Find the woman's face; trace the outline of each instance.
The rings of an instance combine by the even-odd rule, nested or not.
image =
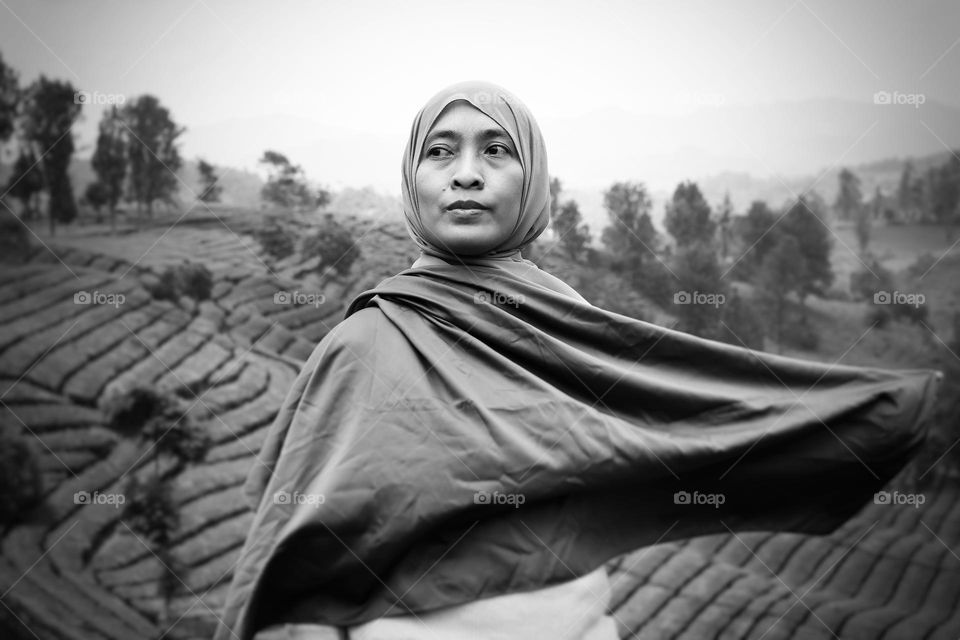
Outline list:
[[[483,254],[494,249],[509,238],[519,219],[523,177],[523,170],[518,153],[507,132],[492,119],[465,101],[457,100],[446,107],[427,136],[416,173],[416,187],[424,233],[431,242],[453,253],[466,256]]]

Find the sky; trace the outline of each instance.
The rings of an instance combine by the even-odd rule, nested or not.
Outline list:
[[[960,3],[933,0],[832,2],[808,0],[764,1],[623,1],[345,2],[185,0],[154,1],[104,0],[0,0],[0,52],[26,84],[41,74],[70,81],[102,104],[88,104],[76,129],[80,155],[90,155],[103,104],[151,92],[188,128],[181,141],[184,157],[203,156],[218,164],[254,170],[267,143],[302,164],[310,177],[337,186],[367,183],[398,192],[400,158],[413,116],[429,97],[446,85],[466,79],[487,79],[508,88],[530,107],[544,131],[552,166],[588,182],[616,178],[618,162],[656,175],[658,158],[684,152],[671,125],[651,127],[644,140],[617,140],[617,128],[591,127],[591,123],[669,122],[682,132],[701,114],[811,100],[853,101],[868,106],[878,90],[924,96],[925,103],[960,110]],[[743,166],[746,170],[811,171],[839,155],[835,149],[792,163],[775,155]],[[746,151],[722,148],[702,150],[717,161],[697,164],[699,171],[719,171]],[[950,132],[923,142],[922,149],[958,144]],[[580,146],[577,141],[593,135],[607,138]],[[861,130],[851,130],[844,148],[857,140]],[[645,157],[628,145],[657,151]]]

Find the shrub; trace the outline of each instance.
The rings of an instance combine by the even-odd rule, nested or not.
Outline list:
[[[162,300],[169,300],[175,302],[183,296],[187,296],[199,301],[209,299],[213,284],[213,275],[204,264],[187,261],[179,265],[167,267],[161,274],[157,283],[147,288],[155,299]]]
[[[14,260],[19,261],[23,259],[28,251],[30,246],[27,229],[21,221],[6,207],[0,204],[0,254],[4,261]]]
[[[5,428],[0,431],[0,526],[13,524],[20,520],[26,511],[39,502],[43,491],[42,476],[34,449],[18,434],[12,434]]]
[[[891,292],[895,287],[894,277],[892,273],[881,265],[875,258],[869,266],[869,270],[864,268],[851,274],[850,279],[850,290],[852,295],[859,300],[873,301],[875,293],[882,291]]]
[[[173,534],[179,526],[179,514],[169,486],[161,476],[153,475],[145,482],[141,482],[136,476],[132,476],[125,489],[126,500],[123,512],[123,518],[129,525],[131,529],[155,545],[166,547],[170,542]]]
[[[173,402],[168,396],[162,395],[152,388],[141,386],[135,386],[125,390],[112,390],[100,401],[100,408],[105,413],[107,427],[124,435],[134,435],[142,433],[144,428],[152,419],[169,411]]]
[[[265,252],[274,258],[279,260],[288,257],[294,253],[295,249],[295,244],[293,232],[285,228],[275,219],[269,217],[253,234]]]
[[[302,249],[304,257],[320,257],[318,269],[324,271],[331,267],[340,275],[347,273],[352,265],[360,256],[360,252],[349,230],[334,219],[332,213],[327,213],[323,222],[316,232],[305,239]]]

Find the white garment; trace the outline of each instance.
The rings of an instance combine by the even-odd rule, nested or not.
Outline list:
[[[384,617],[349,628],[349,640],[529,640],[533,638],[549,638],[553,640],[619,640],[613,617],[606,615],[611,596],[610,585],[605,567],[601,567],[578,579],[541,589],[486,598],[421,614]],[[333,627],[309,624],[289,624],[265,629],[256,635],[254,640],[338,640],[339,636]]]

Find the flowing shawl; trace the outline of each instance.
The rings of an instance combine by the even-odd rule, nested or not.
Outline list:
[[[217,639],[249,639],[256,630],[275,623],[297,621],[348,627],[382,616],[415,613],[485,597],[540,588],[584,575],[616,555],[653,543],[723,531],[768,530],[827,534],[855,513],[902,468],[924,439],[940,377],[938,371],[867,368],[792,359],[707,340],[600,309],[503,268],[449,264],[409,268],[356,297],[342,321],[318,344],[283,403],[245,488],[257,512],[235,574]]]

